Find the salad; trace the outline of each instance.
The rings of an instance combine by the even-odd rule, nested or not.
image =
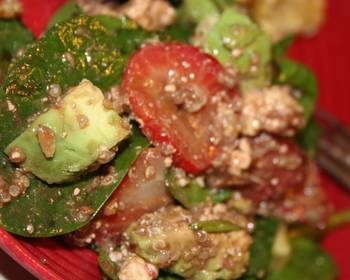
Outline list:
[[[320,249],[318,241],[323,234],[349,220],[349,212],[333,213],[320,184],[318,169],[313,160],[317,140],[317,126],[312,116],[318,88],[315,76],[308,67],[287,57],[287,51],[295,35],[315,33],[323,20],[325,4],[322,0],[305,1],[299,0],[276,1],[258,0],[110,1],[50,1],[45,11],[40,7],[30,7],[31,1],[0,1],[0,159],[0,226],[11,233],[25,237],[59,237],[64,244],[91,248],[99,254],[99,265],[106,277],[112,279],[169,280],[184,279],[207,280],[216,279],[267,280],[282,279],[329,280],[336,279],[337,269],[333,259]]]

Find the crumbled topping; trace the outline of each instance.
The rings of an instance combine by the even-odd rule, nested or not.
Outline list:
[[[11,147],[8,153],[9,160],[10,162],[19,164],[24,162],[26,159],[26,155],[22,148],[20,147]]]
[[[19,0],[0,0],[0,18],[3,18],[8,19],[17,17],[22,11],[22,6]]]
[[[120,12],[125,15],[129,17],[135,21],[146,30],[157,30],[162,29],[167,26],[171,24],[175,21],[176,13],[175,9],[166,1],[162,0],[131,0],[124,6],[122,6]]]
[[[302,108],[292,96],[290,87],[282,86],[273,86],[273,87],[260,90],[255,90],[247,92],[242,96],[241,105],[241,115],[239,120],[241,127],[241,133],[250,136],[256,136],[259,132],[264,131],[290,137],[294,135],[300,129],[304,126],[304,116]]]
[[[83,114],[78,114],[76,117],[78,121],[79,127],[82,129],[86,128],[86,126],[87,128],[89,124],[89,120],[87,116]]]
[[[62,90],[60,85],[58,84],[50,84],[48,87],[48,93],[49,97],[56,98],[60,97],[62,94]]]
[[[252,159],[251,152],[251,147],[249,142],[246,138],[242,138],[238,140],[239,143],[237,148],[230,152],[229,159],[229,163],[228,172],[233,175],[240,175],[243,170],[247,170],[250,166]]]
[[[77,0],[79,5],[86,14],[91,15],[96,15],[103,14],[117,16],[126,16],[132,19],[142,27],[147,30],[160,30],[167,26],[171,25],[175,21],[176,13],[175,9],[166,1],[162,0],[132,0],[127,3],[123,5],[119,6],[112,1],[108,2],[107,3],[101,0],[96,1],[90,0]]]
[[[158,270],[155,266],[151,264],[146,262],[146,261],[135,254],[132,255],[127,257],[122,264],[120,270],[118,274],[118,278],[121,280],[128,280],[132,279],[145,280],[149,280],[156,279],[158,276]]]
[[[117,86],[113,86],[106,94],[105,92],[106,99],[104,100],[107,100],[112,103],[112,107],[116,112],[120,114],[129,111],[129,105],[128,96],[120,91],[120,88]],[[104,103],[104,105],[107,109],[110,105],[110,104]]]
[[[19,169],[14,172],[14,173],[10,182],[6,182],[4,178],[0,175],[0,208],[5,204],[9,202],[13,199],[21,195],[25,194],[30,185],[30,181],[26,174],[21,170]]]
[[[97,162],[101,164],[105,164],[111,161],[114,157],[116,153],[115,151],[108,149],[108,147],[104,145],[102,145],[99,147],[98,154]]]

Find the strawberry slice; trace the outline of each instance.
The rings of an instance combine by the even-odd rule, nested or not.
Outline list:
[[[170,204],[173,200],[165,185],[165,171],[166,167],[164,162],[165,158],[161,153],[159,148],[149,148],[142,152],[130,170],[127,176],[100,211],[98,216],[94,221],[84,228],[74,233],[72,237],[73,242],[80,246],[79,241],[85,242],[91,234],[94,234],[97,244],[102,245],[106,242],[117,242],[123,232],[131,222],[136,220],[146,213],[152,212],[163,206]]]
[[[46,28],[46,27],[54,13],[68,0],[51,0],[47,1],[43,0],[21,0],[23,10],[21,17],[22,21],[27,28],[31,30],[34,35],[38,38]]]
[[[123,92],[127,94],[132,112],[140,122],[143,133],[155,144],[165,147],[164,151],[171,153],[175,165],[191,173],[199,173],[209,168],[218,151],[218,146],[213,142],[214,125],[217,109],[214,97],[219,94],[233,92],[220,78],[225,71],[216,59],[209,55],[202,53],[199,49],[185,44],[174,43],[161,43],[144,47],[134,54],[130,60],[125,73],[122,85]]]

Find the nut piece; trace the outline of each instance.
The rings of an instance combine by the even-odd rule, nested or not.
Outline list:
[[[294,136],[296,132],[304,126],[304,114],[303,109],[292,96],[291,88],[283,86],[273,86],[273,87],[250,91],[244,94],[241,101],[241,117],[240,115],[241,132],[243,135],[252,136],[258,135],[261,131],[265,131],[289,137]]]
[[[26,160],[26,156],[23,150],[19,147],[11,147],[11,148],[8,154],[10,162],[12,163],[16,163],[18,164],[22,163]]]
[[[39,125],[38,128],[37,133],[37,137],[42,151],[46,158],[52,158],[54,155],[56,148],[56,141],[55,132],[50,128],[44,125]]]
[[[155,266],[151,264],[146,262],[141,258],[135,255],[132,255],[126,259],[122,265],[118,274],[119,279],[122,280],[136,279],[149,280],[155,279],[158,275],[158,270]]]
[[[132,0],[127,4],[121,8],[121,13],[131,18],[146,30],[158,30],[163,28],[169,25],[174,22],[176,16],[176,12],[174,8],[166,1],[162,0]]]
[[[0,18],[5,18],[7,19],[14,18],[20,14],[22,10],[22,8],[21,4],[19,0],[0,0]]]

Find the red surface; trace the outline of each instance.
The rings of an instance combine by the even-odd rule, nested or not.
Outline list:
[[[293,47],[290,52],[291,57],[295,58],[309,65],[316,73],[319,81],[320,89],[319,106],[336,116],[350,128],[350,82],[349,78],[350,56],[350,37],[349,20],[350,1],[346,0],[328,0],[327,21],[319,34],[313,38],[300,39]],[[329,234],[325,239],[323,243],[325,249],[333,255],[339,265],[340,275],[339,280],[350,280],[350,224]],[[328,178],[324,176],[323,184],[325,187],[329,198],[333,203],[337,210],[350,207],[350,194],[339,188]]]
[[[336,116],[342,121],[350,126],[350,112],[349,108],[350,102],[350,82],[348,76],[349,72],[350,56],[349,48],[350,42],[350,30],[347,18],[350,10],[350,1],[346,0],[329,0],[328,19],[321,33],[311,39],[300,39],[290,52],[291,56],[297,58],[311,66],[315,71],[319,79],[321,90],[319,105]],[[17,239],[0,229],[0,246],[22,265],[40,279],[78,279],[91,280],[100,278],[95,254],[89,250],[73,249],[68,249],[53,240],[31,240]],[[323,242],[324,248],[332,254],[339,264],[340,272],[339,280],[350,280],[350,225],[335,231],[328,235]],[[334,204],[336,209],[350,207],[350,195],[339,188],[325,176],[323,182],[330,199]],[[25,2],[35,3],[40,2],[45,4],[51,2],[25,0]]]

